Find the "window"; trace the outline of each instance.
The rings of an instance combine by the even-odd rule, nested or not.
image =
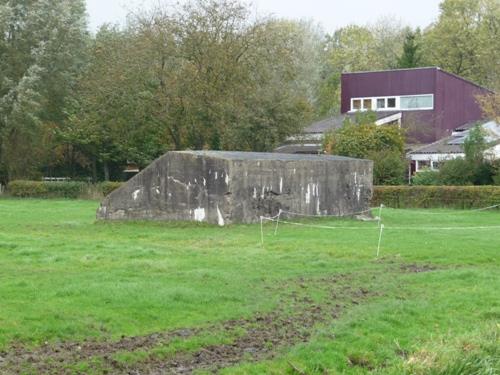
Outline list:
[[[433,95],[420,95],[416,96],[402,96],[400,100],[400,109],[424,109],[433,108]]]
[[[417,160],[416,163],[416,170],[417,172],[423,170],[429,169],[431,165],[431,162],[428,160]]]
[[[361,100],[359,99],[354,99],[352,102],[352,110],[360,110],[361,108]]]
[[[424,94],[422,95],[387,96],[377,97],[361,97],[351,98],[351,111],[362,111],[373,110],[377,111],[412,110],[430,110],[434,109],[434,94]]]

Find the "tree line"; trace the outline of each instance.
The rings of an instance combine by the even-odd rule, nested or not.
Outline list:
[[[174,6],[161,4],[150,10],[131,14],[125,26],[104,25],[94,34],[88,30],[84,0],[0,0],[0,181],[48,176],[90,177],[94,180],[117,179],[127,162],[144,166],[167,150],[196,149],[270,151],[287,137],[296,134],[311,120],[339,112],[340,76],[342,72],[437,65],[492,89],[500,89],[500,3],[496,0],[445,0],[441,3],[439,18],[423,30],[411,28],[387,17],[367,26],[350,25],[328,34],[312,22],[289,20],[254,14],[251,7],[237,0],[194,0]]]

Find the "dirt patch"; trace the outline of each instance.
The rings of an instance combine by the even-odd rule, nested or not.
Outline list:
[[[418,265],[420,264],[401,264],[400,266],[400,270],[406,273],[418,273],[434,271],[438,268],[432,265],[426,264]]]
[[[383,264],[387,265],[390,269],[399,268],[399,272],[408,273],[413,273],[432,272],[440,268],[436,266],[431,264],[406,263],[402,263],[401,259],[393,257],[382,257],[373,261],[373,263],[379,264]]]
[[[36,369],[36,373],[65,373],[63,370],[53,371],[60,366],[79,362],[97,357],[107,358],[110,354],[122,351],[132,352],[138,350],[147,350],[163,343],[167,343],[176,338],[186,338],[197,334],[199,329],[181,329],[162,333],[156,333],[144,336],[128,337],[123,336],[119,341],[99,341],[85,340],[81,342],[66,342],[51,344],[46,344],[32,350],[26,348],[20,344],[13,344],[8,352],[0,352],[0,373],[19,373],[22,368],[31,368]]]
[[[255,361],[272,358],[279,354],[281,349],[309,340],[315,325],[331,321],[339,317],[346,307],[358,304],[375,293],[365,288],[352,286],[352,275],[338,275],[330,277],[315,279],[306,279],[302,278],[286,283],[287,288],[282,288],[279,306],[276,310],[265,314],[258,314],[251,318],[227,321],[204,328],[178,330],[137,337],[125,337],[115,342],[104,342],[86,341],[79,343],[64,343],[53,345],[46,345],[31,351],[19,345],[14,346],[6,353],[0,353],[0,374],[16,374],[28,369],[36,374],[71,374],[78,373],[73,366],[82,362],[89,363],[96,372],[113,374],[189,374],[196,370],[205,370],[215,372],[219,369],[237,364],[243,361]],[[167,346],[174,339],[184,339],[213,333],[213,334],[226,334],[235,338],[229,343],[205,346],[193,352],[180,351],[165,357],[152,354],[135,363],[120,362],[113,358],[114,354],[121,352],[147,351],[159,346]],[[311,296],[319,294],[323,297],[316,301]],[[281,286],[276,286],[272,289],[280,290]]]

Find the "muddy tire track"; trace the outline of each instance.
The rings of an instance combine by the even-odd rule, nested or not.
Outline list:
[[[75,374],[75,369],[70,366],[86,361],[95,372],[106,374],[189,374],[196,370],[205,370],[213,372],[246,361],[258,361],[275,357],[285,348],[309,340],[315,325],[330,322],[338,318],[347,307],[359,304],[364,300],[378,294],[374,291],[354,285],[354,274],[343,274],[325,278],[309,279],[301,278],[273,288],[281,292],[280,302],[276,310],[247,319],[237,319],[211,325],[203,328],[183,329],[137,337],[123,337],[117,341],[85,341],[78,343],[63,343],[52,345],[44,345],[31,351],[19,344],[0,354],[0,373],[7,374],[31,373],[36,374]],[[192,352],[181,351],[164,358],[151,354],[143,360],[130,364],[117,361],[112,355],[121,352],[147,351],[161,345],[165,346],[174,340],[183,340],[210,333],[232,335],[236,337],[228,344],[207,345]],[[310,298],[311,292],[321,292],[325,295],[319,303]],[[244,334],[234,335],[236,331]],[[97,360],[100,364],[92,365]],[[283,293],[287,286],[289,291]]]

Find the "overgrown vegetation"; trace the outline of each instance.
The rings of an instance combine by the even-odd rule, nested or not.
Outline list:
[[[144,166],[168,149],[201,148],[268,151],[316,117],[321,117],[339,112],[340,77],[342,72],[436,65],[493,89],[500,88],[498,51],[500,7],[497,0],[443,0],[437,21],[420,32],[387,17],[366,26],[349,25],[327,35],[315,24],[264,16],[255,18],[250,7],[236,0],[192,0],[177,6],[159,6],[153,9],[136,11],[123,28],[103,25],[94,36],[87,32],[84,0],[22,1],[0,0],[0,180],[37,179],[43,176],[68,177],[90,177],[95,181],[121,178],[123,167],[129,162]],[[488,114],[496,108],[491,100],[484,102]]]
[[[479,208],[495,205],[500,203],[500,186],[376,186],[374,190],[372,205],[376,206],[383,204],[396,208],[456,208],[460,209]]]
[[[113,182],[109,181],[96,184],[75,181],[55,182],[13,180],[7,186],[7,194],[14,197],[29,198],[69,198],[73,199],[80,198],[101,198],[109,194],[114,190],[121,186],[122,182]]]
[[[353,120],[347,118],[341,128],[325,136],[324,141],[324,148],[327,153],[358,158],[370,159],[374,161],[374,183],[378,185],[392,185],[404,183],[406,170],[406,164],[404,152],[405,139],[403,130],[397,125],[391,125],[377,126],[375,123],[376,117],[373,112],[358,112]]]
[[[0,328],[0,373],[38,373],[107,374],[163,372],[167,369],[209,372],[215,368],[226,374],[293,373],[295,368],[310,375],[375,373],[394,374],[493,374],[499,367],[498,324],[499,245],[498,229],[463,229],[499,225],[499,211],[467,212],[448,210],[424,211],[383,209],[384,233],[380,259],[374,259],[379,231],[376,222],[326,219],[304,223],[359,228],[331,230],[282,225],[275,237],[272,223],[264,227],[264,248],[260,243],[259,225],[237,225],[223,228],[189,223],[94,223],[97,203],[88,201],[0,200],[0,224],[1,301]],[[460,227],[459,231],[426,230],[417,228]]]
[[[448,185],[452,186],[473,185],[487,185],[498,184],[499,179],[498,168],[499,162],[491,159],[487,154],[487,149],[492,146],[486,140],[484,130],[479,126],[475,126],[470,130],[468,135],[464,142],[464,146],[465,158],[460,157],[443,162],[438,172],[429,170],[420,171],[414,175],[411,182],[415,185]]]

